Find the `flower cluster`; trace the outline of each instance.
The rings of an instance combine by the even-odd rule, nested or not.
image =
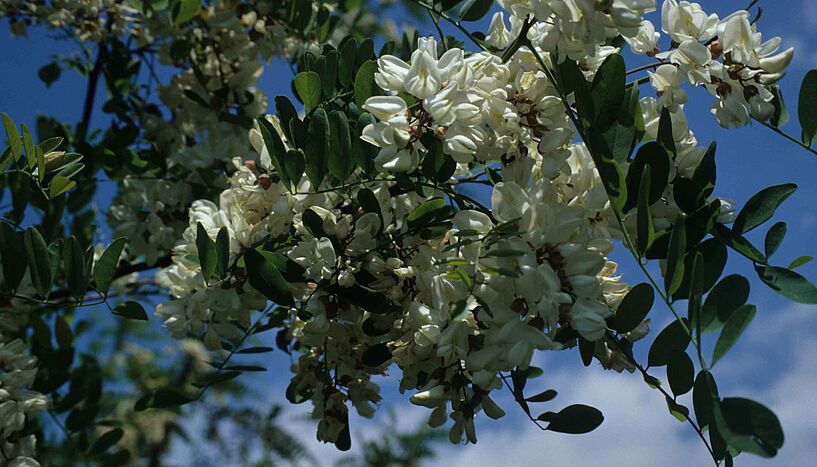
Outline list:
[[[275,170],[258,128],[249,131],[259,162],[234,160],[235,171],[217,203],[195,201],[183,238],[174,249],[173,264],[159,276],[175,299],[156,308],[175,337],[198,336],[213,350],[251,324],[250,310],[268,311],[266,298],[250,285],[247,251],[258,250],[283,273],[292,302],[278,305],[279,343],[298,355],[287,395],[292,402],[313,401],[319,439],[343,445],[348,437],[349,403],[363,416],[370,416],[381,396],[371,379],[395,363],[402,373],[400,386],[414,404],[432,409],[428,424],[438,427],[451,418],[450,440],[476,442],[475,420],[482,412],[491,419],[505,414],[490,396],[510,373],[527,371],[537,350],[568,350],[580,342],[591,343],[594,355],[605,368],[633,372],[635,365],[609,337],[610,323],[629,288],[616,273],[617,265],[608,259],[615,240],[634,235],[634,216],[626,216],[622,225],[615,216],[588,148],[577,140],[571,121],[572,105],[549,76],[565,59],[578,60],[583,77],[591,81],[606,58],[620,50],[607,42],[620,34],[633,51],[660,59],[649,79],[658,94],[638,101],[646,139],[656,139],[663,108],[669,110],[673,151],[666,190],[649,208],[656,228],[668,227],[682,210],[674,198],[673,182],[692,177],[706,153],[689,130],[683,110],[687,95],[680,86],[685,82],[717,88],[718,105],[733,110],[737,98],[724,91],[726,86],[742,86],[747,117],[764,118],[770,85],[791,59],[789,51],[773,56],[779,41],[761,42],[744,11],[721,21],[702,12],[697,4],[668,0],[663,7],[663,28],[673,38],[670,50],[661,54],[655,27],[642,16],[655,8],[655,1],[619,0],[607,2],[542,0],[534,2],[499,2],[512,14],[508,28],[501,13],[494,16],[485,42],[504,50],[525,30],[528,44],[501,57],[486,51],[471,54],[460,48],[442,48],[433,38],[422,38],[407,61],[392,55],[379,56],[374,80],[383,93],[368,98],[361,107],[375,119],[362,130],[362,140],[378,148],[374,162],[377,178],[358,169],[332,189],[323,189],[304,175],[289,186]],[[215,283],[202,276],[197,247],[200,224],[212,241],[222,229],[229,234],[229,263],[237,265],[234,271]],[[448,179],[428,184],[427,167],[435,157],[449,158],[455,166]],[[463,196],[461,186],[490,185],[490,207]],[[646,320],[625,336],[633,342],[649,332]],[[720,199],[719,221],[731,221],[731,203]],[[268,117],[286,150],[292,149],[275,117]],[[722,125],[733,126],[724,111],[714,112]]]
[[[663,31],[672,39],[670,50],[652,54],[662,62],[650,76],[650,81],[659,96],[659,103],[674,113],[688,98],[681,86],[684,82],[704,87],[718,99],[711,110],[719,123],[726,128],[745,126],[753,119],[766,122],[774,112],[772,86],[782,77],[793,56],[793,48],[778,53],[782,42],[779,36],[764,42],[747,10],[738,11],[721,20],[714,14],[707,15],[698,4],[685,1],[666,0],[662,8]],[[641,35],[654,37],[651,44],[656,44],[658,36],[650,24]],[[649,48],[640,44],[632,49],[637,53]],[[654,45],[652,50],[657,51],[658,47]]]
[[[6,303],[0,303],[0,464],[21,467],[35,467],[40,465],[36,460],[36,440],[34,435],[20,435],[26,424],[37,412],[47,409],[50,403],[47,397],[31,389],[37,374],[37,358],[28,354],[28,345],[18,337],[21,331],[28,323],[28,317],[33,305],[21,299],[9,298]],[[34,292],[28,273],[18,287],[19,293]],[[0,284],[4,281],[0,270]]]

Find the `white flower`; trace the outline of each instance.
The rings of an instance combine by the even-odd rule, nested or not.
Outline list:
[[[292,249],[288,255],[290,259],[306,269],[305,276],[308,280],[317,281],[324,279],[328,279],[332,276],[336,263],[336,256],[334,247],[328,238],[324,237],[319,239],[314,238],[300,242]]]
[[[680,87],[684,81],[684,77],[676,66],[666,64],[658,67],[654,73],[649,73],[651,85],[657,92],[659,96],[659,105],[666,107],[672,112],[676,112],[679,105],[684,105],[687,101],[687,93]]]
[[[708,15],[704,12],[699,4],[686,1],[665,0],[662,9],[662,28],[677,44],[688,40],[701,41],[706,41],[715,36],[719,22],[717,14]]]
[[[411,66],[405,80],[405,90],[416,97],[423,99],[431,96],[440,90],[442,84],[440,79],[439,72],[436,60],[427,50],[418,49],[413,54],[411,60]]]
[[[632,51],[638,54],[652,54],[657,53],[658,49],[658,45],[657,45],[660,35],[655,29],[655,27],[652,22],[645,20],[640,23],[640,26],[638,32],[634,37],[624,37],[624,40],[629,44]]]
[[[404,91],[404,83],[409,70],[409,65],[399,58],[391,55],[384,55],[377,59],[378,70],[375,74],[375,80],[378,86],[387,91],[400,92]]]
[[[496,12],[493,16],[489,27],[487,33],[485,40],[487,42],[499,49],[504,49],[509,46],[513,38],[510,32],[507,28],[504,19],[504,15],[500,12]]]

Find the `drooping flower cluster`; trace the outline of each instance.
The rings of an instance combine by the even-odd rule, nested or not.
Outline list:
[[[289,188],[276,173],[258,130],[249,133],[260,162],[235,160],[236,171],[218,203],[195,202],[182,240],[174,250],[174,264],[161,275],[175,299],[156,308],[176,337],[198,335],[214,350],[237,332],[231,322],[247,328],[251,310],[263,310],[267,301],[251,287],[242,269],[215,284],[202,278],[196,244],[199,222],[212,240],[223,227],[230,235],[230,264],[259,247],[285,271],[293,305],[281,304],[281,342],[298,355],[287,397],[294,402],[312,399],[320,440],[339,443],[348,435],[349,403],[363,416],[370,416],[380,396],[371,376],[384,373],[392,362],[402,370],[401,387],[415,404],[433,409],[428,423],[436,427],[451,419],[450,440],[476,442],[475,418],[481,412],[493,419],[505,414],[490,397],[510,372],[529,369],[536,350],[566,350],[580,339],[594,344],[594,355],[605,368],[633,371],[633,364],[609,339],[609,324],[628,289],[608,257],[614,242],[634,221],[633,215],[618,224],[587,146],[578,141],[567,112],[572,110],[542,66],[554,70],[561,59],[575,59],[589,82],[607,57],[620,51],[607,41],[620,34],[633,51],[662,60],[649,80],[658,94],[639,101],[646,139],[657,139],[661,109],[669,109],[674,147],[667,188],[649,208],[657,228],[668,227],[682,210],[674,198],[673,180],[691,177],[706,153],[689,129],[682,109],[687,98],[682,83],[715,87],[719,107],[734,109],[722,84],[765,89],[751,96],[742,90],[747,118],[733,119],[717,108],[715,115],[724,126],[767,117],[767,91],[791,58],[789,51],[772,57],[778,41],[762,44],[744,11],[722,21],[688,2],[666,1],[663,7],[663,29],[673,38],[670,50],[661,54],[655,26],[642,16],[655,8],[655,1],[619,0],[608,2],[542,0],[537,2],[500,2],[511,14],[509,29],[500,13],[494,16],[485,41],[503,50],[525,29],[530,43],[502,58],[489,52],[469,53],[456,47],[442,51],[433,38],[422,38],[407,61],[388,54],[379,57],[374,80],[385,93],[369,98],[361,107],[376,119],[363,129],[362,139],[379,149],[374,161],[378,177],[356,171],[336,190],[322,190],[303,176]],[[452,158],[457,166],[450,179],[415,190],[402,184],[438,155]],[[490,206],[458,203],[459,187],[470,183],[491,184]],[[719,200],[719,221],[730,222],[731,203]],[[646,320],[626,336],[633,341],[649,332]],[[500,180],[479,175],[498,168]],[[288,150],[285,133],[270,120]]]
[[[36,460],[36,440],[33,434],[23,436],[20,432],[36,413],[48,408],[49,402],[47,397],[31,389],[37,374],[38,359],[29,354],[28,345],[18,337],[28,323],[29,315],[33,308],[31,303],[17,298],[8,298],[4,303],[0,303],[0,464],[18,467],[36,467],[40,465]],[[33,292],[30,277],[27,273],[16,290],[21,293]],[[4,279],[3,274],[0,270],[0,284]]]
[[[681,86],[685,81],[695,86],[703,86],[717,98],[712,110],[718,122],[725,127],[730,128],[748,125],[752,119],[767,121],[774,111],[772,86],[782,77],[793,56],[793,48],[780,52],[781,40],[778,36],[765,42],[746,10],[737,11],[722,20],[715,14],[707,15],[699,4],[685,1],[666,0],[662,8],[663,31],[671,37],[670,49],[664,52],[651,54],[663,62],[650,76],[651,83],[659,95],[659,103],[674,113],[688,98]],[[652,44],[656,44],[659,37],[645,30],[644,34],[654,37]],[[633,47],[634,52],[641,53],[644,48]],[[644,28],[655,31],[651,25]],[[652,50],[658,51],[657,45]]]

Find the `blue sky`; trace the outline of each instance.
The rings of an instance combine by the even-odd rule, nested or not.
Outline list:
[[[648,388],[638,375],[608,373],[595,365],[584,369],[575,351],[541,356],[538,365],[545,369],[545,376],[531,382],[531,390],[555,388],[561,395],[543,411],[577,402],[598,406],[606,415],[605,423],[595,432],[581,437],[539,432],[507,397],[499,398],[508,415],[499,422],[479,420],[477,446],[442,446],[438,465],[543,465],[592,465],[599,461],[611,466],[707,465],[706,451],[689,428],[670,417],[660,394]],[[750,301],[758,305],[758,314],[743,339],[714,369],[722,395],[751,397],[768,405],[781,417],[787,440],[777,460],[767,461],[747,455],[739,458],[738,465],[809,465],[817,455],[817,395],[817,369],[812,356],[817,353],[817,307],[797,306],[778,296],[757,280],[748,262],[733,254],[727,270],[744,274],[752,280],[753,289]],[[782,265],[803,254],[817,256],[817,158],[759,125],[736,130],[723,130],[709,113],[711,98],[703,89],[690,89],[689,123],[701,144],[718,141],[718,196],[744,201],[764,186],[794,181],[801,188],[778,210],[776,219],[788,222],[788,237],[774,258]],[[76,51],[74,43],[55,41],[41,30],[31,30],[29,40],[12,39],[6,22],[0,24],[0,109],[32,127],[38,112],[72,123],[80,119],[85,87],[84,79],[69,70],[49,89],[37,77],[37,71],[53,55]],[[783,36],[784,47],[794,46],[797,54],[782,85],[793,118],[783,129],[799,136],[795,103],[801,78],[810,68],[817,68],[817,51],[808,45],[817,43],[817,10],[811,0],[791,0],[784,2],[760,1],[765,10],[759,27],[766,37]],[[314,424],[303,419],[307,406],[288,407],[282,395],[287,383],[289,358],[274,352],[264,364],[269,368],[268,376],[251,380],[259,395],[254,404],[284,403],[290,426],[304,434],[304,441],[327,464],[340,455],[331,447],[314,442]],[[426,410],[406,403],[407,396],[398,394],[394,380],[400,372],[394,371],[392,380],[380,380],[386,400],[373,422],[352,417],[352,427],[357,447],[363,437],[375,436],[388,420],[387,411],[396,412],[400,426],[409,429],[425,420]],[[260,86],[268,95],[289,94],[290,69],[278,61],[266,69]],[[747,1],[709,1],[701,2],[706,10],[724,15],[744,6]],[[628,257],[620,253],[614,258],[621,261],[621,272],[632,285],[645,280]],[[656,332],[671,319],[669,312],[658,305],[651,314]],[[801,268],[800,273],[817,282],[817,261]],[[765,228],[749,236],[760,245]],[[107,206],[109,191],[96,200],[101,207]],[[106,119],[97,107],[96,124]],[[427,24],[420,31],[433,31]],[[181,448],[178,459],[185,459]],[[649,345],[642,343],[641,352]]]

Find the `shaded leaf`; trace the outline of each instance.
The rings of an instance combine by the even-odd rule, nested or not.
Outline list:
[[[711,366],[715,365],[719,359],[723,357],[734,345],[748,326],[756,314],[756,307],[753,305],[743,305],[732,313],[726,322],[716,343],[714,348]]]
[[[770,218],[771,218],[778,206],[797,190],[797,185],[790,183],[767,187],[750,198],[738,214],[733,225],[733,230],[737,233],[745,233],[757,227]]]
[[[28,227],[23,236],[23,241],[30,273],[30,277],[34,288],[40,296],[46,297],[51,287],[52,279],[50,255],[48,247],[39,231],[33,227]]]
[[[817,287],[798,273],[782,267],[770,266],[756,265],[755,269],[762,281],[781,295],[795,302],[807,304],[817,304]]]
[[[213,275],[217,266],[218,261],[215,242],[212,241],[202,223],[198,221],[197,229],[196,245],[203,278],[206,285]]]
[[[720,434],[729,446],[743,452],[749,452],[764,457],[774,457],[782,446],[784,442],[784,434],[778,418],[770,409],[755,401],[743,398],[725,398],[714,404],[714,420]]]
[[[693,388],[694,380],[694,366],[692,361],[686,352],[677,352],[671,356],[667,366],[667,375],[670,387],[674,395],[679,396],[688,392]]]
[[[255,249],[250,249],[245,252],[244,257],[250,284],[254,288],[264,295],[268,299],[279,305],[286,306],[292,306],[294,302],[292,294],[286,281],[281,274],[272,261],[266,254]]]
[[[690,337],[687,332],[688,326],[687,320],[682,318],[682,321],[676,320],[671,323],[658,334],[650,348],[648,356],[648,364],[651,366],[662,366],[667,365],[674,354],[685,350],[690,341]]]
[[[580,404],[576,404],[566,407],[557,413],[552,413],[547,417],[548,425],[546,429],[550,431],[572,434],[581,434],[590,432],[597,428],[604,420],[603,414],[596,408]]]
[[[111,282],[114,278],[119,260],[127,239],[122,236],[113,241],[103,253],[94,266],[95,289],[104,296],[107,296],[108,291]]]
[[[620,304],[616,312],[612,328],[621,333],[625,333],[631,331],[637,327],[646,317],[653,305],[655,296],[654,290],[650,284],[644,283],[640,283],[631,289],[624,298]]]
[[[368,60],[361,65],[356,74],[354,82],[354,101],[360,108],[364,105],[367,99],[376,94],[376,85],[374,79],[374,75],[377,70],[377,63],[371,60]]]
[[[134,406],[134,410],[138,411],[142,411],[150,408],[161,409],[175,408],[188,403],[194,400],[182,394],[174,389],[164,388],[149,393],[137,400]]]
[[[146,321],[148,320],[148,316],[142,305],[134,301],[127,301],[117,305],[113,310],[113,314],[125,318],[129,319]]]
[[[316,73],[312,71],[305,71],[297,74],[294,80],[294,86],[299,97],[304,104],[306,113],[309,113],[319,105],[321,101],[321,77]]]
[[[765,237],[764,246],[766,258],[769,258],[776,252],[786,235],[787,231],[787,226],[785,222],[777,222],[770,228]]]
[[[800,123],[802,130],[802,140],[805,145],[811,146],[817,134],[817,112],[814,111],[817,109],[817,70],[810,70],[805,76],[801,85],[798,101],[798,114]]]

